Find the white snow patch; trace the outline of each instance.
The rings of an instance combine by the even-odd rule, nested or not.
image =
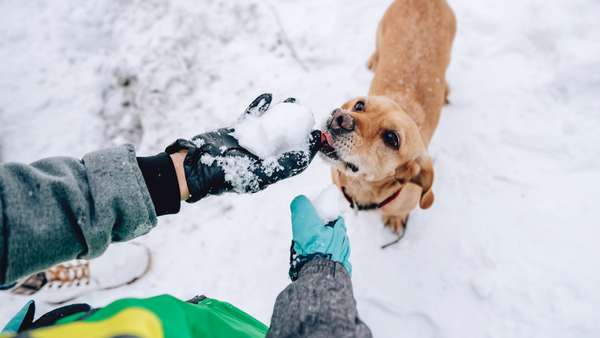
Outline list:
[[[334,185],[330,185],[321,192],[316,198],[311,201],[319,217],[323,222],[327,223],[336,220],[340,214],[339,206],[339,202],[340,192],[338,187]]]
[[[234,126],[235,131],[231,134],[239,141],[240,145],[259,157],[263,159],[271,157],[276,157],[286,152],[293,151],[304,151],[308,150],[308,142],[309,135],[315,123],[315,120],[310,109],[300,105],[292,103],[282,103],[271,106],[260,118],[249,114]]]
[[[191,141],[199,148],[202,147],[205,143],[204,139],[200,138],[196,139]]]
[[[214,157],[206,154],[201,157],[200,161],[206,165],[211,165],[216,161],[218,166],[222,167],[225,173],[225,181],[231,183],[235,192],[240,193],[245,193],[258,190],[259,186],[259,178],[252,171],[258,169],[258,165],[250,158],[244,157]]]
[[[272,157],[264,160],[263,160],[262,164],[263,168],[263,171],[267,176],[271,176],[277,171],[285,169],[279,164],[278,159],[279,158]]]

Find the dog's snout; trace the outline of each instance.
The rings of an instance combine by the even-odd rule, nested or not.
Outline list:
[[[338,131],[344,131],[348,132],[353,131],[355,127],[355,123],[353,118],[349,112],[343,109],[339,109],[334,110],[331,117],[330,116],[328,125],[331,130]]]

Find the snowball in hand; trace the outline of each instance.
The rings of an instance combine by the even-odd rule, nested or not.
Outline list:
[[[231,135],[236,138],[241,146],[262,159],[278,156],[286,152],[293,151],[308,151],[308,139],[314,125],[315,121],[310,108],[304,107],[294,103],[279,103],[271,106],[262,116],[258,117],[249,114],[238,124],[233,126],[235,130]]]
[[[311,201],[319,217],[324,223],[328,223],[336,220],[340,214],[339,206],[339,202],[340,192],[338,187],[334,185],[330,185],[330,186],[322,191],[319,196],[312,200]]]

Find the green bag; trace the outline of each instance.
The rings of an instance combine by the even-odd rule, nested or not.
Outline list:
[[[250,338],[264,338],[268,329],[267,326],[230,304],[213,299],[206,298],[197,304],[187,303],[168,295],[163,295],[146,299],[124,299],[113,302],[105,307],[86,314],[82,313],[72,315],[59,320],[52,326],[26,332],[29,337],[49,338],[68,337],[82,337],[99,338],[120,337],[159,338],[168,337],[189,338],[196,337],[219,338],[231,337]],[[17,334],[0,335],[0,338],[19,337]]]

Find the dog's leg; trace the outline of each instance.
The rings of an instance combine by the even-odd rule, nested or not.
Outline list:
[[[421,187],[412,183],[410,183],[405,185],[397,198],[381,209],[383,223],[394,233],[399,234],[404,228],[409,214],[419,203],[421,195]]]
[[[371,57],[367,62],[366,65],[368,69],[374,72],[376,68],[379,56],[378,51],[375,51]]]
[[[408,218],[408,214],[404,215],[391,215],[383,214],[382,218],[384,225],[390,228],[390,230],[396,234],[400,234],[404,229]]]
[[[381,249],[384,249],[397,243],[405,236],[406,232],[407,224],[409,216],[408,214],[404,222],[404,226],[402,232],[399,234],[398,235],[397,239],[393,241],[382,246]]]

